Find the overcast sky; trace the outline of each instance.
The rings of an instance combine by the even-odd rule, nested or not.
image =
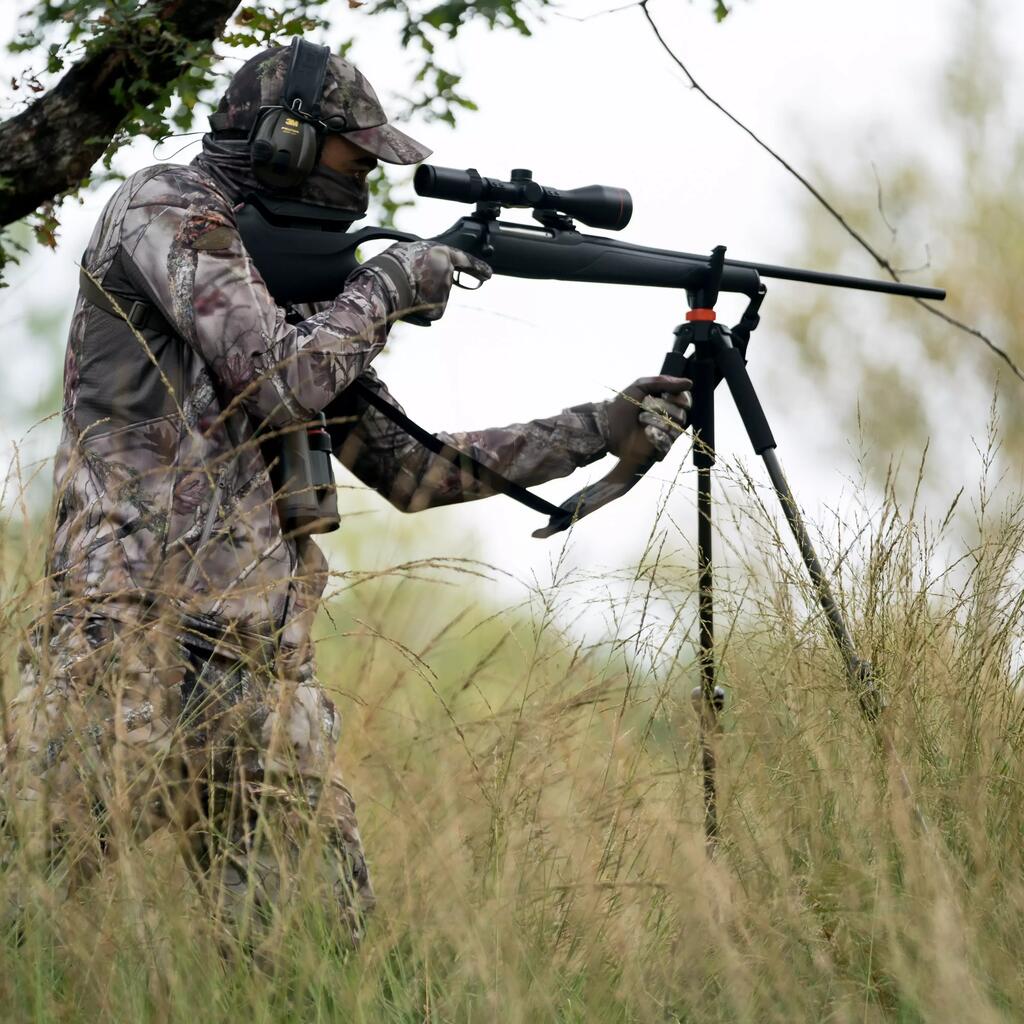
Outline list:
[[[799,264],[797,217],[804,199],[799,184],[685,84],[636,9],[578,21],[606,5],[569,1],[528,39],[474,29],[461,36],[451,58],[465,75],[462,89],[481,106],[454,132],[439,124],[408,128],[436,151],[431,162],[504,177],[512,167],[531,167],[539,181],[564,188],[598,182],[626,187],[633,193],[635,214],[621,237],[634,242],[701,253],[723,243],[736,258]],[[955,0],[763,0],[738,1],[726,22],[716,26],[705,1],[653,0],[650,10],[703,86],[796,164],[822,166],[847,179],[887,168],[884,141],[873,151],[871,140],[898,137],[904,149],[941,168],[945,147],[933,82],[955,44],[963,4]],[[443,321],[429,329],[403,328],[377,365],[409,413],[431,429],[465,430],[550,414],[567,405],[600,398],[657,368],[685,311],[684,297],[661,291],[494,279],[475,295],[457,293]],[[0,296],[8,393],[28,398],[52,369],[33,355],[25,317],[34,308],[72,310],[78,261],[96,216],[112,189],[107,186],[63,213],[62,244],[56,253],[35,254]],[[801,387],[800,366],[792,364],[763,398],[796,492],[812,516],[842,501],[855,466],[834,453],[829,406]],[[474,550],[520,576],[547,577],[552,545],[528,538],[539,517],[501,497],[484,504],[422,514],[415,552],[424,555]],[[663,482],[676,474],[685,445],[616,507],[604,510],[574,530],[573,556],[581,565],[625,565],[647,533]],[[383,97],[404,87],[410,65],[387,21],[353,17],[354,58]],[[770,282],[764,326],[752,342],[750,368],[755,381],[782,348],[772,326],[772,308],[803,285]],[[439,232],[468,209],[421,199],[400,226],[427,235]],[[407,522],[374,498],[343,497],[343,503],[374,510],[381,546],[366,559],[387,562],[390,537]],[[719,448],[764,478],[726,402],[721,402]],[[1004,40],[1024,38],[1024,5],[1002,5],[992,12]],[[568,481],[550,483],[540,492],[557,502],[610,467],[602,464]],[[136,144],[119,165],[130,172],[155,161],[152,142]],[[867,258],[851,251],[843,270],[878,277]],[[984,430],[985,408],[965,410],[966,433]],[[21,430],[16,407],[0,408],[0,430]],[[693,517],[691,496],[680,493],[674,510],[684,524]],[[435,524],[464,539],[437,551]],[[0,37],[11,38],[13,15],[6,4],[0,12]],[[1005,86],[1019,110],[1022,79],[1016,72]],[[164,160],[188,139],[158,149]],[[173,158],[185,162],[197,149],[192,144]],[[3,57],[0,67],[14,70],[18,61]]]

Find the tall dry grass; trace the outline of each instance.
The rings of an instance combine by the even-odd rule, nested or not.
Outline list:
[[[520,603],[504,608],[486,582],[490,567],[443,560],[338,576],[318,643],[321,674],[347,718],[340,755],[356,797],[380,904],[358,955],[337,950],[315,891],[300,885],[278,921],[272,956],[254,959],[225,945],[166,837],[130,850],[68,903],[54,901],[47,879],[14,862],[0,886],[17,886],[29,911],[0,943],[0,1018],[12,1021],[660,1021],[1014,1021],[1024,1017],[1024,704],[1019,691],[1024,497],[990,494],[988,478],[947,513],[929,517],[892,487],[876,502],[851,503],[822,529],[821,546],[863,652],[876,664],[888,702],[886,721],[912,793],[892,783],[896,766],[853,700],[802,571],[761,479],[723,466],[717,613],[721,678],[730,695],[719,750],[721,845],[714,860],[705,853],[696,721],[688,698],[696,677],[694,573],[689,476],[667,495],[634,569],[585,573],[556,555],[550,582],[523,587]],[[31,611],[40,528],[11,521],[5,546],[2,642],[9,656]]]

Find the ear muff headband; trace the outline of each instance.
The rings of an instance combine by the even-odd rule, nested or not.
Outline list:
[[[291,46],[292,52],[290,64],[282,90],[284,105],[291,110],[303,113],[319,121],[323,89],[330,53],[327,47],[309,43],[299,37],[293,37]]]
[[[322,92],[330,55],[329,47],[309,43],[295,36],[291,45],[291,59],[282,90],[282,104],[260,110],[250,140],[250,157],[255,177],[262,184],[275,189],[289,189],[301,184],[314,168],[318,157],[323,126],[320,120]]]

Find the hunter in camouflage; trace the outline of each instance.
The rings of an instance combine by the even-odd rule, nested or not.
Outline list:
[[[279,308],[271,298],[238,233],[234,211],[254,189],[246,141],[255,114],[280,96],[285,50],[269,50],[250,61],[235,75],[194,164],[152,166],[131,176],[108,201],[81,262],[85,272],[123,311],[119,316],[80,295],[71,324],[64,371],[63,433],[55,461],[56,516],[49,565],[50,605],[22,656],[23,687],[7,709],[0,765],[12,824],[37,824],[69,885],[87,875],[128,836],[138,841],[155,828],[173,825],[201,884],[217,883],[229,917],[247,899],[270,911],[290,882],[285,866],[315,839],[339,919],[356,938],[373,897],[352,800],[334,763],[341,718],[316,679],[310,630],[326,580],[327,563],[312,537],[283,532],[259,432],[291,430],[326,412],[335,456],[403,512],[486,496],[483,486],[422,447],[348,389],[357,380],[394,403],[372,368],[394,322],[411,308],[439,317],[458,268],[486,277],[490,270],[465,254],[427,243],[402,243],[354,271],[333,303],[299,310]],[[664,455],[685,420],[689,382],[652,377],[609,401],[574,407],[551,417],[494,429],[439,436],[523,486],[563,476],[611,452]],[[417,162],[430,152],[390,125],[366,80],[347,61],[331,57],[321,117],[363,162],[358,172],[324,158],[296,194],[309,202],[359,212],[365,205],[367,161]],[[134,318],[135,301],[153,314]]]

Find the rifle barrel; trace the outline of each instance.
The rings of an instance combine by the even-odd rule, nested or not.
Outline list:
[[[755,270],[763,277],[836,287],[890,294],[907,297],[940,301],[946,299],[946,291],[942,289],[893,281],[878,280],[789,267],[731,260],[726,260],[726,265],[731,264],[739,268]]]

